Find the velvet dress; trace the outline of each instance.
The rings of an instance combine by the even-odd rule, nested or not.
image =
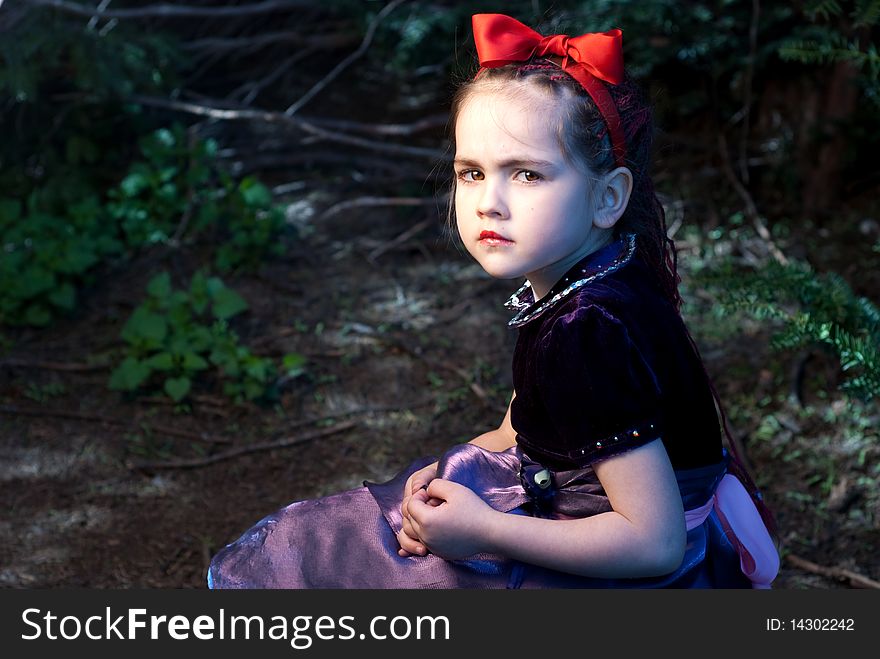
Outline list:
[[[408,475],[438,459],[432,456],[415,462],[386,484],[364,483],[363,487],[322,498],[295,502],[268,516],[217,553],[209,566],[208,585],[212,588],[705,588],[768,587],[778,569],[778,556],[761,519],[739,481],[730,474],[708,379],[678,313],[663,295],[651,271],[636,254],[636,237],[629,234],[581,260],[540,300],[534,301],[528,281],[506,303],[517,312],[508,324],[519,331],[513,358],[514,397],[510,414],[518,445],[497,453],[469,444],[456,445],[439,458],[438,476],[470,487],[490,506],[505,513],[564,519],[583,517],[613,510],[591,464],[660,439],[671,459],[686,512],[687,544],[684,560],[676,571],[658,578],[604,579],[575,576],[488,553],[451,561],[433,555],[401,557],[396,536],[402,525],[400,506]]]

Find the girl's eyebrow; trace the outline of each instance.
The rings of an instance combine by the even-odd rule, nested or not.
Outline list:
[[[514,167],[529,168],[554,168],[554,163],[542,160],[536,160],[525,158],[511,158],[497,162],[497,166],[502,169]],[[473,167],[480,167],[479,161],[469,158],[456,157],[454,161],[454,166]]]

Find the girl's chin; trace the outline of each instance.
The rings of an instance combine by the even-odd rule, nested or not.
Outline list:
[[[485,262],[478,259],[485,272],[495,279],[520,279],[526,276],[524,274],[520,269],[515,269],[499,267],[495,264]]]

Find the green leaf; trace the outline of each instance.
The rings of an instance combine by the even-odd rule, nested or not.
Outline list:
[[[283,356],[282,361],[282,366],[287,376],[287,377],[294,378],[305,373],[305,368],[306,358],[302,354],[294,353],[288,353]]]
[[[185,370],[203,370],[209,367],[208,363],[204,358],[192,351],[188,351],[183,354],[183,366]]]
[[[164,387],[165,392],[176,402],[178,402],[184,398],[190,390],[191,386],[190,378],[182,377],[180,378],[169,378],[165,380]]]
[[[209,277],[206,281],[206,287],[209,295],[213,297],[219,292],[225,289],[225,285],[221,279],[217,277]]]
[[[153,368],[160,371],[164,371],[171,370],[174,366],[173,356],[168,352],[162,352],[157,354],[156,354],[146,360],[146,363]]]
[[[140,192],[149,187],[149,180],[143,172],[135,171],[130,174],[120,183],[120,187],[123,193],[126,197],[136,197]]]
[[[93,244],[87,244],[83,242],[69,243],[63,252],[60,256],[57,269],[62,272],[73,274],[79,274],[84,272],[99,261],[99,256],[95,253]]]
[[[264,392],[264,387],[259,383],[252,380],[249,380],[244,383],[244,391],[245,395],[248,400],[252,400],[260,396]]]
[[[147,286],[147,291],[151,296],[162,299],[168,297],[171,292],[171,283],[170,274],[167,272],[163,272],[151,279]]]
[[[133,357],[127,357],[111,374],[109,383],[109,387],[114,390],[119,390],[130,391],[135,389],[149,377],[151,370],[147,364],[139,361]]]
[[[272,195],[268,188],[251,177],[247,177],[240,184],[239,189],[245,204],[252,207],[264,208],[270,205],[272,200]]]
[[[189,343],[193,350],[199,352],[203,352],[207,350],[211,347],[213,342],[212,335],[209,329],[206,327],[199,325],[200,326],[193,327],[189,334]]]
[[[28,307],[24,315],[24,319],[25,323],[35,326],[44,326],[48,325],[51,319],[51,313],[46,307],[40,304],[33,304]]]
[[[267,360],[259,359],[255,359],[246,365],[245,372],[251,377],[261,382],[265,381],[267,374],[268,363]]]
[[[121,332],[121,338],[129,342],[136,342],[139,340],[147,340],[155,342],[161,342],[165,337],[167,333],[167,324],[165,318],[142,307],[140,307],[134,311]]]
[[[53,305],[62,309],[70,310],[74,308],[76,301],[76,291],[72,284],[65,282],[58,288],[49,294],[49,299]]]
[[[48,291],[54,288],[56,281],[54,274],[38,266],[33,266],[26,269],[17,280],[16,292],[17,298],[26,299],[37,297],[41,293]]]
[[[212,310],[215,317],[219,319],[226,319],[231,317],[246,310],[249,306],[245,300],[236,292],[228,288],[223,288],[216,291],[213,296],[214,300]]]
[[[203,271],[198,271],[193,276],[190,283],[190,303],[196,314],[202,314],[206,309],[210,302],[207,286],[207,279]]]

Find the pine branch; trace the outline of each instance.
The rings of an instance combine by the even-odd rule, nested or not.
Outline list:
[[[873,26],[877,24],[880,19],[880,0],[859,1],[857,0],[855,10],[853,14],[854,21],[853,26],[856,28]]]

